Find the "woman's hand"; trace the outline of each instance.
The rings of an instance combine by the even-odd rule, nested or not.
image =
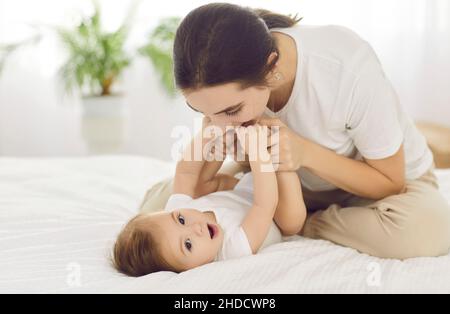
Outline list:
[[[310,142],[293,131],[280,120],[276,118],[263,118],[257,123],[267,126],[271,128],[271,134],[269,142],[271,146],[269,148],[275,168],[279,171],[295,171],[306,164],[307,158],[309,158],[307,148]]]

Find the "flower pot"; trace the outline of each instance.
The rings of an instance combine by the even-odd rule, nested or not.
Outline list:
[[[123,95],[110,95],[112,96],[82,97],[82,104],[83,109],[82,118],[82,136],[86,143],[88,152],[92,154],[113,154],[120,153],[124,142],[125,118],[125,112],[126,114],[124,99]]]

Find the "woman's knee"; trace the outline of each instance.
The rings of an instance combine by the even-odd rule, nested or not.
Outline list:
[[[449,204],[445,200],[445,203],[438,207],[435,207],[428,212],[421,214],[426,217],[424,224],[429,224],[423,228],[430,237],[424,241],[425,251],[429,246],[430,250],[431,256],[437,256],[448,255],[450,248],[450,208]]]
[[[173,187],[173,178],[168,178],[158,182],[151,187],[146,193],[139,207],[139,211],[143,213],[149,213],[158,211],[163,210],[169,198],[172,193]]]
[[[440,206],[432,207],[425,209],[417,209],[407,214],[403,223],[399,225],[397,229],[391,231],[391,235],[384,244],[380,245],[374,255],[384,258],[389,258],[404,259],[418,257],[435,257],[449,254],[450,246],[450,206],[447,204],[440,204]]]

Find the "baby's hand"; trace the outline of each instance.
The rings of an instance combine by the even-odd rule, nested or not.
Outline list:
[[[202,129],[196,136],[196,141],[199,141],[198,145],[195,145],[196,152],[196,156],[200,156],[203,160],[210,161],[215,161],[213,160],[222,161],[226,158],[226,154],[223,130],[218,126],[213,124],[210,118],[204,116],[202,123]]]
[[[268,127],[257,124],[251,126],[245,127],[238,127],[236,130],[238,141],[241,148],[249,157],[250,162],[254,161],[267,162],[271,161],[270,156],[267,149],[267,141],[269,129]]]

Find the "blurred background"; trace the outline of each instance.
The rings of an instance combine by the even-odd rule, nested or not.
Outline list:
[[[89,0],[0,0],[0,45],[1,49],[0,78],[0,156],[82,156],[94,154],[136,154],[171,160],[171,145],[178,139],[170,137],[174,126],[181,125],[193,128],[193,118],[198,116],[184,104],[182,96],[173,90],[170,49],[177,23],[192,9],[211,1],[150,1],[114,0],[98,1],[96,6]],[[264,8],[281,13],[303,16],[301,23],[310,25],[337,24],[349,27],[371,43],[377,53],[405,108],[415,120],[430,123],[443,132],[450,124],[450,0],[348,0],[246,1],[227,1],[256,8]],[[450,145],[450,137],[443,137],[440,145]],[[88,84],[88,90],[77,87]],[[96,97],[81,97],[88,94]]]

